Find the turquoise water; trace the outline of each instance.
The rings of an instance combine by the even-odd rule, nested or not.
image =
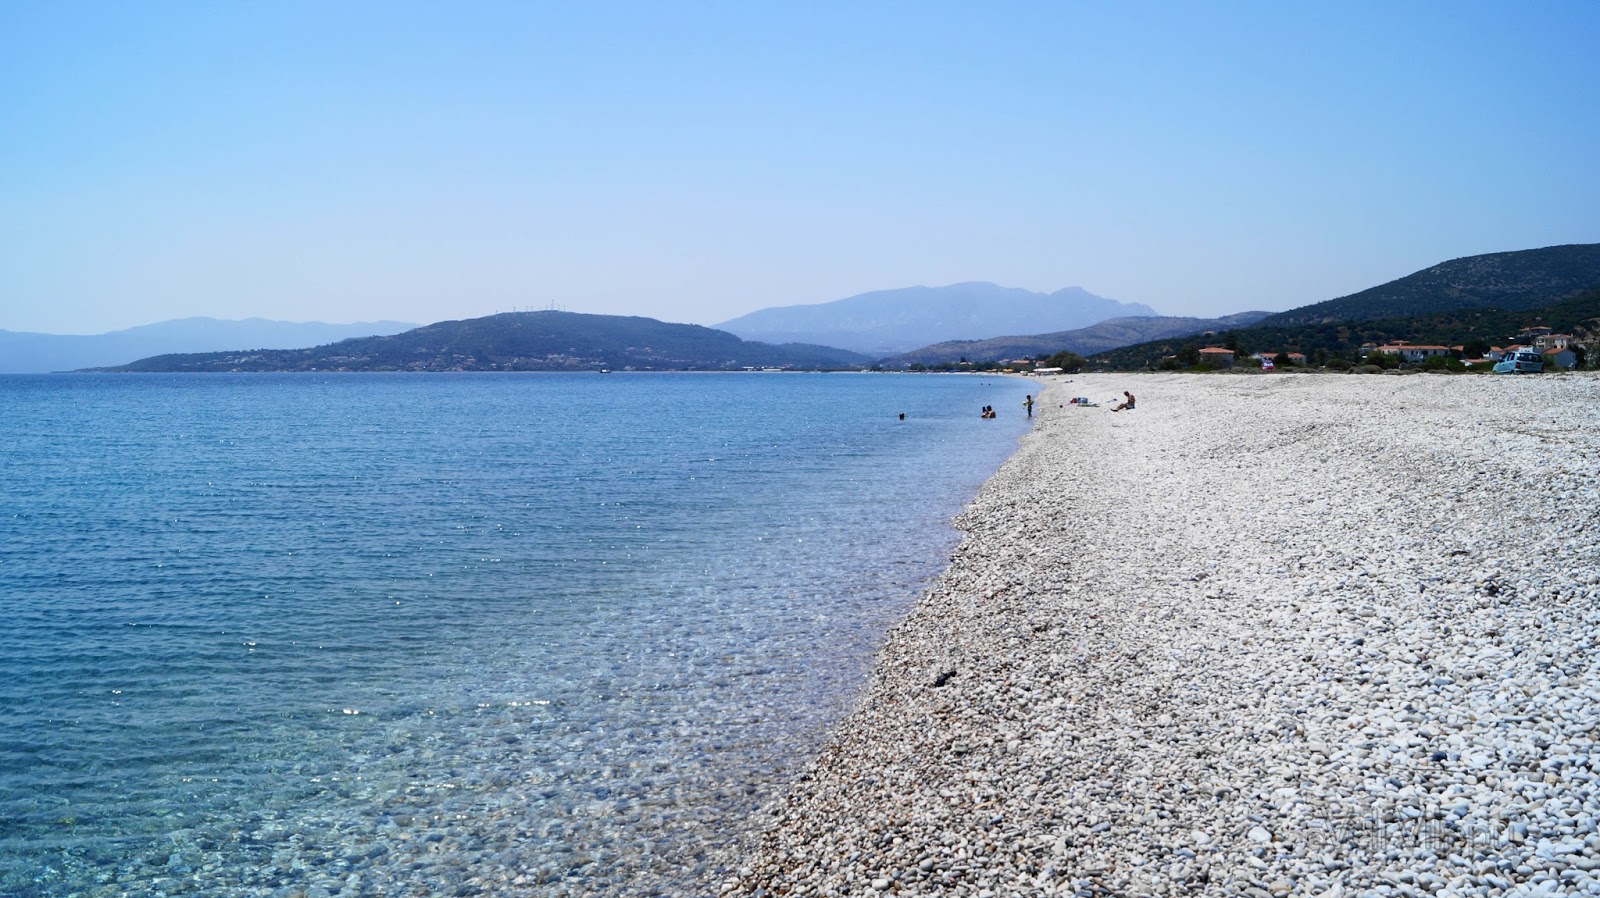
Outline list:
[[[724,862],[718,851],[756,824],[752,813],[849,705],[884,630],[942,566],[958,535],[946,523],[1017,444],[1028,382],[975,376],[584,374],[580,375],[0,376],[0,621],[0,894],[7,896],[130,895],[651,895],[683,892]],[[1002,410],[998,422],[978,419],[983,404]]]

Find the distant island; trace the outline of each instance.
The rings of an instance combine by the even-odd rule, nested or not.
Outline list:
[[[696,325],[666,323],[649,318],[600,315],[553,311],[503,313],[480,318],[440,322],[393,335],[356,338],[307,349],[277,350],[262,349],[159,355],[122,365],[92,369],[109,372],[484,371],[689,370],[737,370],[753,368],[816,370],[862,368],[874,360],[846,350],[799,344],[776,345],[742,340],[730,333]]]
[[[223,320],[204,316],[170,320],[100,334],[68,335],[0,330],[0,373],[36,373],[59,372],[122,364],[134,359],[166,354],[206,352],[236,346],[288,348],[325,344],[349,338],[393,334],[414,328],[419,324],[387,320],[341,324],[317,322],[289,322],[263,319]]]

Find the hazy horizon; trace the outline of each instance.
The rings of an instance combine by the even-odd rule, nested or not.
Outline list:
[[[1305,8],[1264,3],[781,5],[614,3],[574,6],[487,2],[462,7],[356,0],[331,6],[293,0],[267,6],[105,3],[10,5],[0,10],[0,209],[0,330],[90,335],[191,316],[300,322],[436,321],[547,307],[711,325],[772,306],[822,303],[876,290],[982,281],[1047,293],[1071,286],[1170,315],[1215,316],[1253,309],[1277,311],[1343,296],[1456,257],[1600,240],[1600,172],[1590,159],[1600,126],[1587,111],[1600,65],[1588,42],[1600,27],[1600,5],[1559,2],[1522,7],[1483,2]]]

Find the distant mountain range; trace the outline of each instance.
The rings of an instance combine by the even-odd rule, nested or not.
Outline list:
[[[1181,335],[1125,346],[1098,354],[1092,361],[1101,366],[1122,369],[1151,367],[1181,351],[1186,344],[1209,345],[1231,340],[1243,352],[1300,352],[1313,359],[1336,356],[1354,360],[1362,344],[1397,341],[1451,346],[1477,342],[1508,344],[1522,327],[1541,325],[1582,336],[1600,331],[1600,244],[1581,244],[1488,254],[1449,261],[1356,294],[1268,316],[1248,327],[1232,329],[1227,335],[1202,340],[1195,335]]]
[[[983,338],[1007,334],[1042,334],[1084,327],[1112,318],[1156,315],[1148,306],[1103,298],[1074,286],[1046,294],[979,281],[939,287],[917,287],[871,292],[825,303],[764,309],[715,325],[748,340],[807,343],[843,347],[878,358],[949,340]]]
[[[884,366],[893,368],[919,364],[932,366],[967,361],[975,363],[1047,356],[1066,351],[1085,356],[1134,343],[1211,331],[1219,331],[1249,326],[1272,314],[1264,311],[1252,311],[1211,319],[1166,316],[1114,318],[1085,328],[1030,336],[1006,336],[982,340],[948,341],[927,346],[884,360]]]
[[[221,350],[233,347],[289,348],[327,343],[352,337],[392,334],[417,327],[414,323],[382,321],[347,324],[295,323],[254,318],[242,320],[220,320],[204,316],[167,321],[96,335],[62,335],[6,331],[0,330],[0,373],[40,373],[117,365],[153,355]]]
[[[247,350],[158,356],[102,370],[125,372],[320,371],[576,371],[605,369],[678,370],[731,370],[776,367],[815,369],[862,367],[873,360],[847,350],[798,344],[776,345],[742,340],[733,334],[696,325],[663,323],[654,319],[551,311],[505,313],[479,318],[435,323],[393,335],[358,338],[307,349],[281,350]]]
[[[391,321],[359,325],[289,325],[279,322],[189,319],[93,337],[0,333],[0,370],[27,371],[91,368],[125,371],[482,370],[696,369],[701,370],[778,367],[813,369],[866,367],[880,361],[887,367],[1048,356],[1065,350],[1095,357],[1097,365],[1127,368],[1150,367],[1189,343],[1216,343],[1228,338],[1246,351],[1301,352],[1310,356],[1349,355],[1365,341],[1397,339],[1457,343],[1474,338],[1508,340],[1511,328],[1540,321],[1585,332],[1596,329],[1592,288],[1600,287],[1600,243],[1488,254],[1453,260],[1358,293],[1280,313],[1244,312],[1213,319],[1160,317],[1143,305],[1118,303],[1073,287],[1047,295],[980,282],[868,293],[831,303],[761,310],[725,323],[725,330],[639,318],[546,311],[503,314],[342,340],[305,349],[261,348],[185,353],[160,352],[123,365],[151,338],[204,340],[214,348],[229,328],[255,328],[232,345],[263,347],[274,341],[304,346],[316,328],[365,329],[408,327]],[[101,353],[95,356],[67,354],[75,346]]]

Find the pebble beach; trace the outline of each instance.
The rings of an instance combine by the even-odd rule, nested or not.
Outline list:
[[[956,523],[965,535],[948,568],[887,638],[859,704],[789,790],[763,812],[756,840],[708,891],[728,895],[1179,896],[1600,894],[1600,438],[1600,379],[1590,375],[1500,376],[1282,374],[1094,375],[1054,379],[1039,399],[1036,427]],[[1135,411],[1109,411],[1124,389],[1139,397]]]

